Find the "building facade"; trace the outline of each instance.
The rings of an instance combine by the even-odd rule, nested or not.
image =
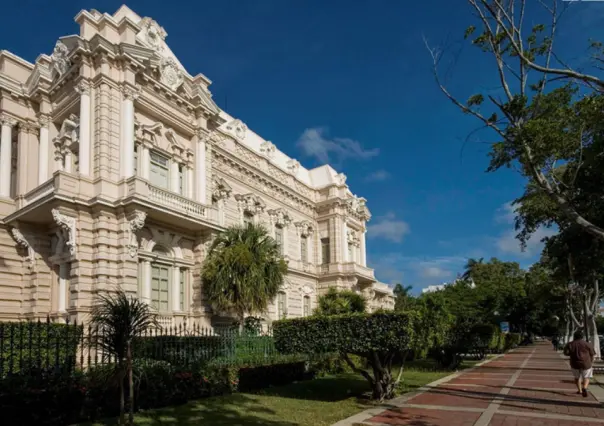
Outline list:
[[[211,82],[203,74],[189,75],[166,44],[166,31],[152,18],[142,18],[123,5],[114,15],[84,9],[75,18],[80,33],[59,38],[51,55],[41,54],[33,64],[6,51],[0,53],[0,319],[24,319],[46,317],[84,321],[97,293],[120,287],[155,306],[163,324],[176,324],[186,318],[206,326],[220,318],[204,303],[200,270],[213,237],[230,224],[263,223],[280,243],[289,267],[284,286],[266,316],[268,320],[308,315],[315,307],[317,297],[332,287],[357,290],[367,297],[371,309],[393,307],[391,288],[375,280],[374,271],[366,266],[365,232],[370,215],[365,198],[355,197],[346,184],[346,176],[327,165],[308,170],[216,105],[208,88]]]

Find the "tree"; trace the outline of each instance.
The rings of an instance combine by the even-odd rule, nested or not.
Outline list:
[[[98,338],[94,343],[94,348],[114,357],[116,361],[114,373],[116,378],[119,382],[120,394],[120,424],[125,424],[125,404],[124,381],[128,376],[129,400],[129,424],[133,425],[134,396],[132,343],[134,338],[152,329],[159,327],[156,317],[148,304],[136,298],[128,296],[121,290],[114,294],[100,295],[98,303],[93,306],[91,313],[91,324],[100,330]]]
[[[484,263],[484,258],[481,258],[477,260],[472,258],[469,258],[464,268],[464,272],[461,277],[462,279],[467,280],[471,279],[472,277],[472,272],[476,266],[480,265]]]
[[[410,293],[413,287],[413,286],[409,285],[404,287],[402,284],[398,283],[394,286],[393,292],[395,299],[395,304],[394,311],[404,311],[409,305],[410,300],[413,296]]]
[[[353,371],[363,376],[371,386],[373,398],[380,401],[394,397],[396,388],[402,377],[406,355],[420,345],[426,345],[434,339],[425,329],[419,336],[416,332],[420,327],[435,327],[435,332],[439,331],[440,324],[436,321],[418,322],[418,312],[378,312],[371,314],[350,314],[330,316],[322,316],[282,320],[278,321],[274,324],[273,333],[276,348],[283,353],[299,353],[314,354],[339,353]],[[370,371],[357,367],[350,358],[350,353],[362,357],[371,367]],[[396,358],[401,360],[400,370],[395,375],[393,365]],[[428,335],[428,341],[423,340]]]
[[[233,226],[217,236],[210,247],[208,255],[202,267],[203,290],[206,301],[218,312],[233,312],[242,328],[246,314],[255,314],[265,312],[270,302],[275,299],[283,282],[287,266],[281,255],[278,243],[273,238],[269,236],[265,228],[259,225],[248,224],[244,226]]]
[[[604,113],[603,80],[591,74],[576,71],[560,60],[554,51],[554,42],[560,17],[556,0],[549,6],[545,1],[539,2],[552,17],[549,25],[535,25],[531,31],[526,31],[525,12],[526,0],[467,0],[478,18],[478,25],[469,27],[464,34],[473,44],[492,57],[503,97],[479,94],[473,95],[464,103],[450,93],[441,80],[438,70],[443,51],[427,46],[432,56],[436,81],[444,95],[464,113],[472,116],[500,139],[492,145],[489,172],[505,167],[515,167],[521,175],[528,179],[525,196],[515,201],[521,205],[529,198],[537,198],[546,209],[542,219],[550,222],[562,219],[576,225],[600,240],[604,240],[604,223],[601,211],[593,208],[595,204],[602,204],[603,186],[591,184],[590,180],[602,181],[603,171],[594,166],[603,161],[597,154],[602,151],[593,147],[601,144]],[[592,43],[594,61],[597,69],[604,60],[602,43]],[[525,239],[540,226],[539,220],[529,220],[520,236]],[[592,179],[581,179],[582,174]]]
[[[366,299],[361,295],[349,290],[345,290],[339,291],[334,288],[330,288],[328,292],[318,298],[318,305],[314,313],[317,315],[337,315],[349,313],[362,313],[366,311]]]

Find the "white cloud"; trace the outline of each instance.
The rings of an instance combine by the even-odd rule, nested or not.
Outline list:
[[[340,137],[329,138],[327,128],[320,127],[306,129],[297,141],[297,146],[300,147],[304,154],[308,156],[314,157],[322,163],[340,163],[347,159],[368,159],[376,156],[380,153],[378,148],[365,150],[358,141],[347,138],[338,138]]]
[[[398,282],[403,283],[403,277],[405,277],[405,283],[413,285],[418,288],[431,284],[438,284],[453,280],[457,275],[457,273],[462,271],[464,266],[467,261],[467,257],[461,256],[443,256],[431,257],[405,256],[397,252],[390,253],[382,253],[378,256],[370,256],[369,260],[370,266],[374,268],[378,279],[384,280],[392,284]]]
[[[378,170],[370,174],[365,177],[365,181],[370,182],[374,182],[387,180],[390,176],[390,173],[384,170]]]
[[[388,213],[387,215],[377,218],[374,224],[369,224],[367,235],[370,238],[382,238],[397,243],[402,242],[404,236],[410,232],[409,225],[404,221],[396,218],[395,213]]]
[[[496,210],[495,216],[495,220],[497,223],[508,224],[514,224],[516,215],[515,208],[512,204],[512,201],[504,204]]]
[[[429,266],[431,267],[427,267],[421,271],[422,276],[426,278],[442,278],[450,276],[451,272],[452,271],[448,271],[436,266]]]

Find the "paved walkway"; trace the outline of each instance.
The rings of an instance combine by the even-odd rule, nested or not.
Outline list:
[[[571,426],[604,424],[604,408],[591,393],[587,398],[577,395],[567,362],[557,353],[553,351],[550,344],[543,342],[532,346],[519,348],[484,365],[429,388],[423,393],[411,397],[394,399],[391,408],[372,412],[364,418],[348,419],[350,425],[467,426]]]

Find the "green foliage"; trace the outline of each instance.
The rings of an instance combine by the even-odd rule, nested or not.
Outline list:
[[[363,296],[352,291],[348,290],[343,290],[339,291],[334,288],[330,288],[328,293],[319,297],[317,302],[318,306],[315,310],[315,315],[320,315],[324,316],[329,315],[338,315],[352,313],[363,313],[366,309],[366,301]]]
[[[518,333],[508,333],[503,336],[505,336],[504,341],[504,350],[508,350],[513,349],[517,347],[521,344],[522,336]]]
[[[53,366],[59,366],[68,371],[75,363],[78,344],[81,340],[83,330],[82,326],[51,323],[19,322],[0,322],[0,338],[2,342],[0,354],[0,379],[11,373],[18,373],[22,370],[28,370],[32,368],[49,368]]]
[[[406,310],[408,306],[410,306],[413,302],[413,297],[410,293],[413,287],[410,285],[404,287],[399,283],[394,286],[393,292],[395,299],[395,304],[394,311],[402,311]]]
[[[249,224],[245,226],[234,226],[229,228],[214,240],[202,268],[202,275],[204,296],[207,302],[218,312],[234,312],[242,323],[244,315],[265,312],[269,302],[275,298],[283,282],[283,276],[287,269],[286,264],[281,255],[279,246],[275,240],[268,235],[266,229],[259,225]]]

